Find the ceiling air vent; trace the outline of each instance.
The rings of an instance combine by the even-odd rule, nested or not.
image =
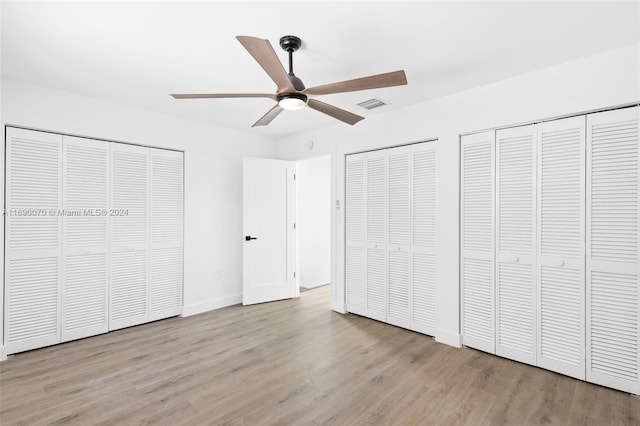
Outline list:
[[[357,105],[368,110],[370,110],[387,105],[389,104],[389,103],[378,98],[373,98],[357,103]]]

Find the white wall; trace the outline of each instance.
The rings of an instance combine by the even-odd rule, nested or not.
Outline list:
[[[438,309],[437,340],[456,346],[460,346],[459,273],[459,134],[469,132],[640,101],[640,72],[639,59],[640,45],[636,44],[541,70],[385,114],[377,114],[351,127],[341,124],[292,136],[279,141],[279,158],[295,160],[326,154],[332,155],[332,199],[344,204],[344,154],[417,141],[437,138],[437,257],[436,261]],[[332,309],[344,312],[344,210],[339,209],[332,216]],[[305,144],[310,138],[315,144],[314,151],[307,151]],[[411,90],[411,75],[407,75],[409,83],[407,90]]]
[[[301,161],[297,163],[297,221],[297,268],[299,285],[308,288],[316,287],[330,282],[330,244],[331,202],[331,156],[325,156]]]
[[[275,142],[269,138],[223,128],[61,91],[31,85],[10,79],[2,79],[2,123],[73,134],[152,146],[184,150],[185,165],[184,262],[184,314],[192,314],[227,305],[241,302],[242,279],[242,157],[247,156],[275,158],[277,150]],[[0,303],[0,321],[3,316]]]

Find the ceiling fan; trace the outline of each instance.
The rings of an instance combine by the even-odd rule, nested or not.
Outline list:
[[[265,93],[192,94],[171,94],[176,99],[217,98],[269,98],[274,100],[278,103],[256,122],[252,127],[267,125],[284,110],[297,110],[306,106],[335,118],[348,124],[353,125],[365,118],[345,110],[309,97],[309,95],[323,95],[403,85],[407,84],[405,72],[402,70],[308,88],[303,83],[293,72],[293,53],[301,47],[301,39],[292,35],[287,35],[280,38],[279,46],[289,54],[289,72],[287,73],[278,58],[272,46],[268,40],[249,36],[236,36],[237,39],[260,65],[277,85],[277,90],[275,94]]]

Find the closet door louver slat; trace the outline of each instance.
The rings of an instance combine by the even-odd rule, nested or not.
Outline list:
[[[411,151],[412,193],[412,205],[411,230],[412,234],[411,285],[412,292],[411,317],[411,329],[430,335],[435,335],[437,298],[436,291],[435,258],[436,212],[436,143],[422,143],[413,146]]]
[[[586,376],[589,381],[640,395],[640,290],[638,279],[638,234],[639,230],[638,205],[638,180],[639,107],[587,115],[587,241],[586,252],[587,366]]]
[[[530,364],[536,364],[536,323],[535,238],[536,223],[535,218],[536,194],[535,168],[536,132],[534,125],[501,130],[496,131],[496,250],[497,254],[496,267],[496,354]]]
[[[65,213],[63,220],[64,235],[63,242],[62,342],[108,332],[108,237],[109,179],[109,143],[82,138],[63,136],[64,165],[63,186],[63,201]]]
[[[461,142],[461,266],[462,308],[462,339],[464,345],[495,354],[494,266],[494,151],[495,133],[492,131],[463,136]]]
[[[58,213],[62,207],[62,136],[14,128],[6,128],[6,206],[5,301],[5,346],[8,354],[19,352],[60,342],[60,302],[62,222]]]
[[[538,295],[537,330],[539,342],[537,355],[539,366],[585,380],[585,275],[584,270],[585,224],[585,116],[571,118],[542,123],[538,125],[538,260]]]

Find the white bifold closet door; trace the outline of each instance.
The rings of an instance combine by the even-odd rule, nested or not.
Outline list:
[[[411,228],[411,267],[409,304],[411,313],[410,322],[411,329],[433,336],[435,335],[437,318],[436,313],[437,303],[435,259],[436,225],[436,143],[422,143],[411,146]]]
[[[587,115],[587,255],[586,259],[587,359],[586,380],[640,395],[640,286],[638,280],[639,186],[639,107]]]
[[[345,267],[346,299],[347,311],[365,316],[365,288],[366,284],[365,265],[365,234],[366,230],[365,221],[366,210],[365,183],[365,153],[349,155],[346,158],[346,234]]]
[[[381,321],[387,321],[387,275],[388,271],[387,263],[387,150],[380,150],[366,153],[365,158],[365,175],[366,211],[365,222],[366,226],[365,265],[366,284],[365,289],[365,316]]]
[[[537,365],[554,371],[585,380],[585,231],[585,117],[581,116],[537,124],[538,130],[537,243]]]
[[[411,212],[411,146],[405,146],[387,150],[388,171],[387,178],[387,236],[388,298],[387,322],[391,324],[406,328],[410,328],[410,277],[411,273],[410,264],[410,250],[411,230],[410,226]]]
[[[496,131],[496,265],[495,269],[496,287],[496,354],[530,364],[536,364],[536,272],[535,268],[536,204],[536,129],[533,125],[500,130]]]
[[[640,286],[639,281],[640,189],[640,108],[635,107],[585,115],[496,131],[494,163],[491,132],[465,136],[461,139],[461,245],[462,319],[463,344],[491,352],[493,324],[495,326],[495,354],[635,394],[640,394]],[[496,170],[495,287],[491,273],[493,245],[492,235],[493,165]],[[495,305],[495,321],[491,319]]]
[[[151,321],[181,314],[182,310],[183,248],[183,152],[154,149],[150,149],[151,161],[151,198],[150,215],[151,237],[149,320]]]
[[[495,131],[489,131],[470,135],[466,135],[461,138],[461,269],[460,273],[462,293],[462,332],[464,345],[495,354],[495,309],[494,286],[494,177]]]
[[[364,153],[348,155],[346,161],[346,281],[347,311],[427,334],[435,334],[436,312],[435,261],[436,152],[434,143],[421,143],[413,145],[385,149]]]
[[[110,251],[111,255],[110,270],[110,316],[109,329],[113,330],[147,322],[149,315],[149,239],[150,166],[149,162],[149,148],[122,144],[113,144],[111,148],[111,204],[110,227]]]
[[[19,352],[60,342],[60,306],[61,272],[62,218],[59,214],[62,207],[62,135],[20,129],[8,127],[6,131],[6,186],[5,285],[5,343],[7,353]]]
[[[109,162],[109,142],[74,137],[64,136],[63,153],[63,201],[65,213],[63,217],[63,239],[62,330],[61,340],[66,341],[108,332],[108,254]]]

